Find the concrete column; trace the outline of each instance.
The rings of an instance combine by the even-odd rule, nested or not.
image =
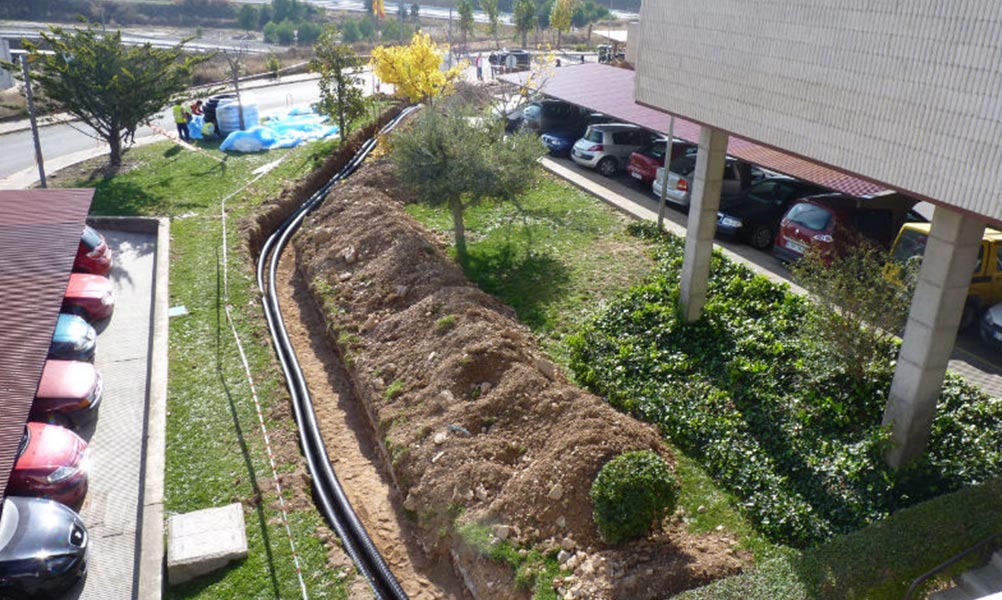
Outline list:
[[[0,69],[0,91],[8,89],[14,86],[12,73],[1,68]],[[4,38],[0,38],[0,60],[10,61],[11,59],[9,44],[8,40]]]
[[[883,420],[884,425],[891,425],[893,446],[885,459],[895,469],[924,452],[950,355],[953,348],[985,225],[981,220],[937,206],[911,306]]]
[[[711,256],[719,206],[728,139],[728,135],[721,131],[702,126],[700,137],[688,218],[684,259],[681,278],[680,300],[686,321],[699,320],[706,298]]]

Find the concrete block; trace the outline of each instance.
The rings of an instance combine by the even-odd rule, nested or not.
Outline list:
[[[168,524],[168,537],[167,566],[169,583],[175,585],[213,571],[229,563],[247,557],[248,549],[242,505],[235,503],[226,506],[206,509],[170,517]]]

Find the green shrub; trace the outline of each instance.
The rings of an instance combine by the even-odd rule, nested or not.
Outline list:
[[[874,361],[860,373],[851,372],[833,349],[827,350],[804,326],[812,309],[806,299],[714,253],[704,315],[698,322],[686,323],[676,310],[684,241],[643,227],[633,227],[634,235],[659,238],[656,275],[615,301],[571,339],[571,367],[579,381],[621,409],[658,426],[666,437],[702,465],[720,485],[732,493],[758,530],[773,541],[802,548],[883,519],[894,511],[1002,474],[1002,403],[951,375],[944,384],[925,456],[897,472],[882,461],[889,435],[881,423],[899,344],[894,340],[878,341]]]
[[[678,496],[678,485],[670,468],[660,456],[650,451],[627,452],[606,463],[599,472],[590,490],[590,497],[593,504],[593,517],[604,540],[612,545],[645,535],[666,513],[674,511]]]

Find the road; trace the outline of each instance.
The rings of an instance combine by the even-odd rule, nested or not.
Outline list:
[[[52,125],[40,128],[40,137],[43,154],[43,160],[98,148],[107,148],[104,142],[95,139],[91,131],[81,123]],[[319,91],[315,80],[305,80],[291,83],[257,88],[247,91],[257,102],[261,112],[316,102],[319,97]],[[35,167],[34,150],[30,131],[24,130],[0,136],[0,147],[4,148],[5,160],[0,161],[0,180],[22,170]],[[153,123],[157,126],[171,132],[176,130],[172,120],[165,109]],[[158,135],[149,127],[141,127],[136,134],[137,139]],[[366,82],[366,94],[371,90],[371,78],[363,78]]]

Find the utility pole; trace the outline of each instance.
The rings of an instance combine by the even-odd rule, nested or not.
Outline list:
[[[449,10],[448,31],[448,44],[449,48],[448,53],[448,68],[451,69],[452,67],[452,31],[453,13],[453,9],[451,6]]]
[[[668,186],[669,178],[671,157],[673,152],[673,136],[675,121],[674,114],[670,118],[668,137],[666,144],[664,164],[664,176],[660,190],[660,198],[657,225],[659,233],[662,229],[666,203],[666,191]]]
[[[40,186],[43,189],[47,187],[43,160],[39,136],[33,101],[33,95],[32,91],[28,65],[28,54],[26,53],[21,55],[22,72],[24,77],[24,83],[30,122],[34,145],[36,162],[39,174]]]

